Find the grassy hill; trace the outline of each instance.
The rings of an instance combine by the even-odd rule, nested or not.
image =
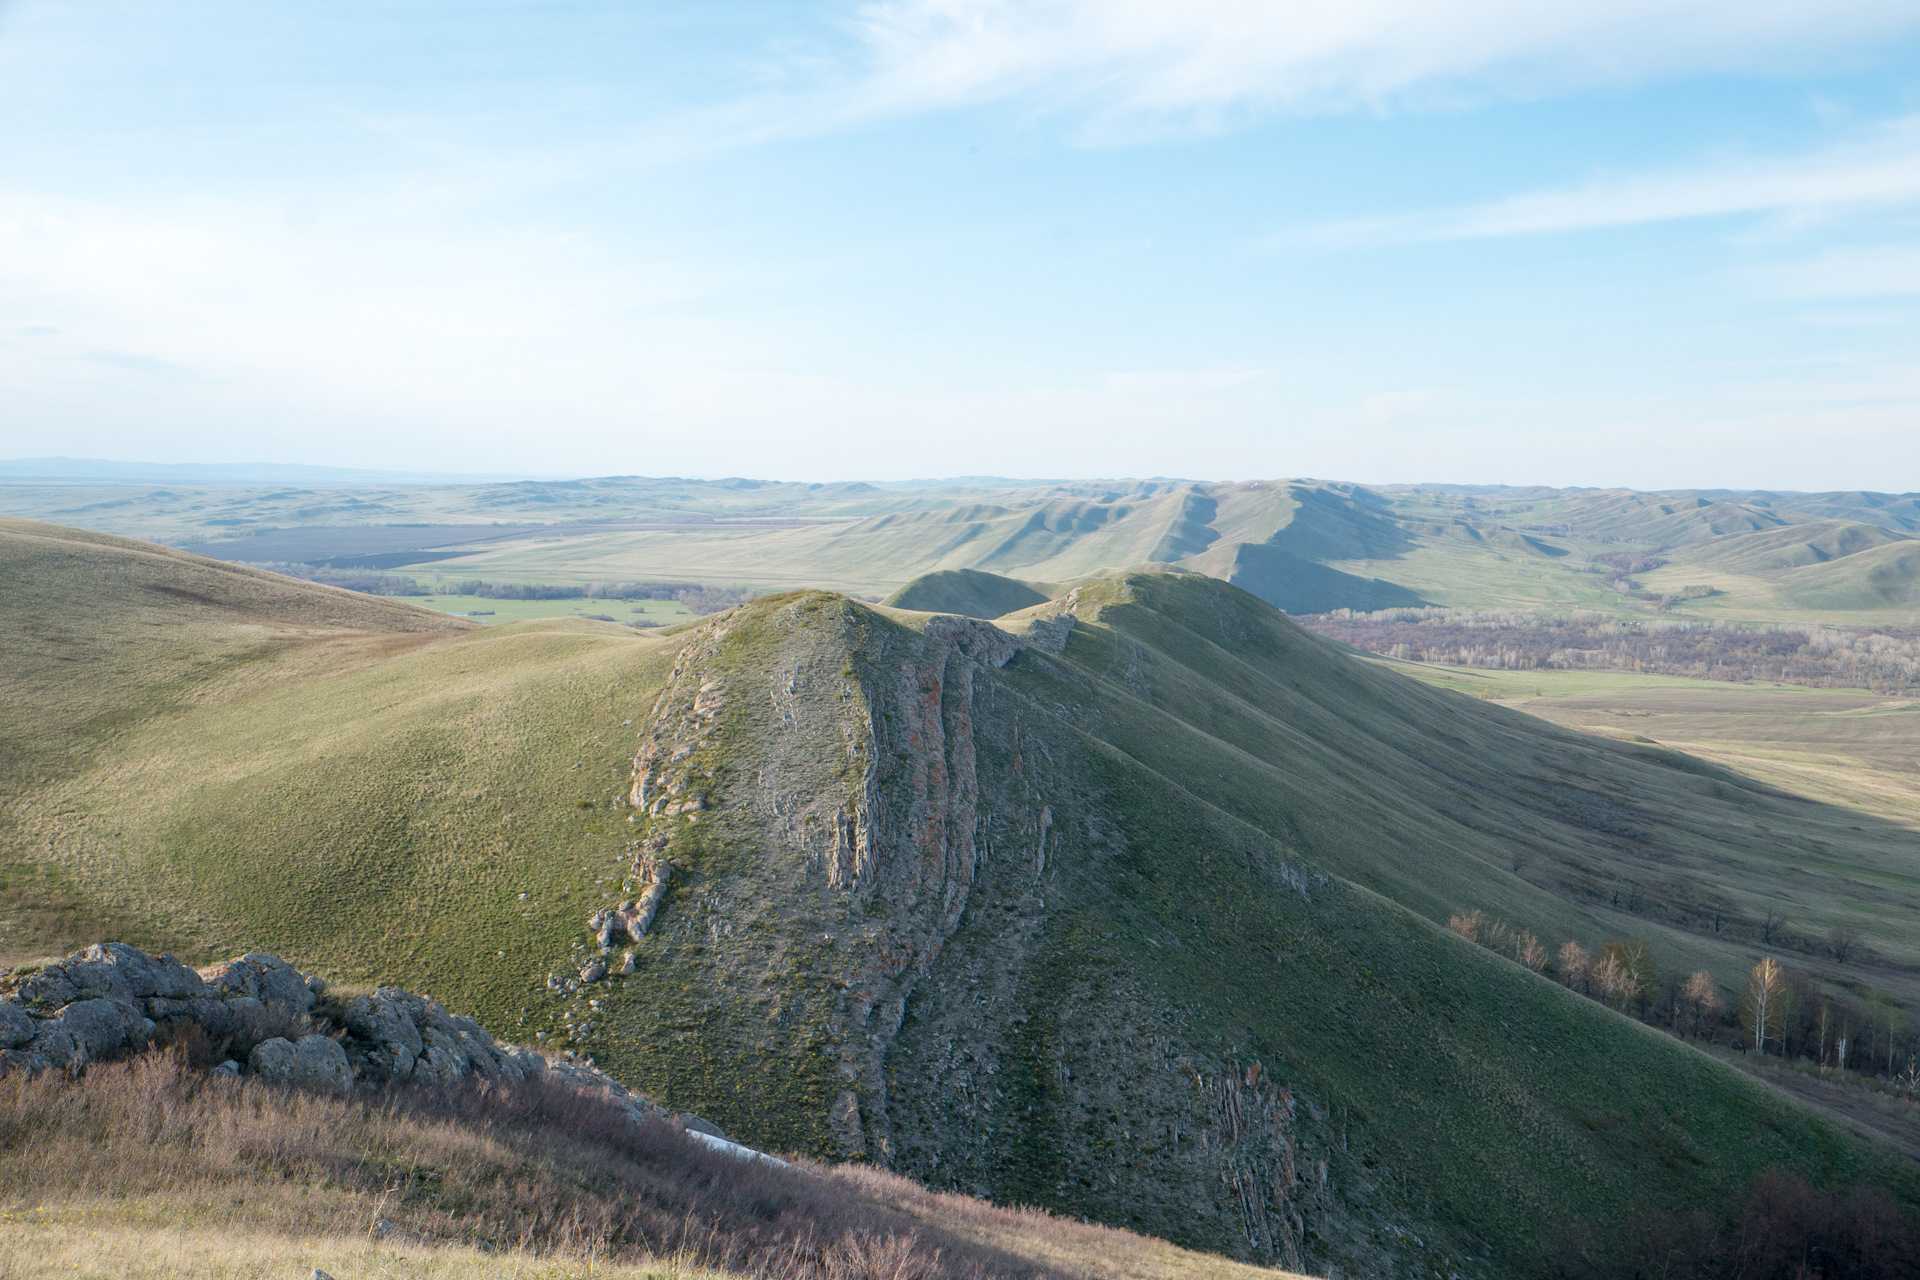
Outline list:
[[[27,951],[112,919],[139,941],[205,953],[264,945],[353,982],[399,980],[478,1013],[497,1034],[575,1043],[634,1085],[765,1147],[882,1162],[941,1187],[1055,1209],[1249,1259],[1365,1272],[1535,1275],[1579,1233],[1607,1233],[1655,1208],[1715,1207],[1775,1163],[1830,1185],[1872,1179],[1913,1192],[1912,1174],[1723,1065],[1448,934],[1435,922],[1474,906],[1557,939],[1647,935],[1664,968],[1708,966],[1730,982],[1752,949],[1705,926],[1698,905],[1741,920],[1778,891],[1828,903],[1891,902],[1873,945],[1907,966],[1900,920],[1915,896],[1912,831],[1852,810],[1816,806],[1678,753],[1578,735],[1378,669],[1306,634],[1249,593],[1195,574],[1102,578],[994,624],[881,609],[817,591],[770,598],[666,636],[583,622],[476,628],[285,582],[286,623],[224,603],[257,575],[34,527],[11,527],[0,596],[6,645],[111,593],[180,613],[109,612],[90,643],[110,656],[178,631],[169,665],[101,664],[90,682],[8,670],[2,701],[43,746],[14,765],[1,847],[12,938]],[[588,955],[585,919],[666,862],[672,889],[629,977],[552,993]],[[219,588],[152,594],[182,572]],[[25,578],[40,583],[32,610],[11,607]]]
[[[1709,549],[1692,557],[1689,563],[1741,573],[1764,573],[1826,563],[1904,539],[1900,535],[1874,525],[1836,521],[1824,521],[1807,524],[1789,525],[1719,540]]]
[[[950,613],[979,618],[993,618],[1045,602],[1049,595],[1031,584],[975,570],[945,570],[919,576],[883,601],[888,606],[912,611]]]
[[[1202,482],[1193,480],[1027,481],[981,478],[878,485],[627,477],[497,484],[276,487],[0,482],[0,511],[168,540],[188,549],[231,560],[401,572],[440,585],[471,578],[558,585],[659,579],[771,590],[820,587],[880,598],[925,574],[967,569],[1031,581],[1067,582],[1142,564],[1166,564],[1233,581],[1287,611],[1384,608],[1416,603],[1483,609],[1573,609],[1753,620],[1796,619],[1852,624],[1920,625],[1909,549],[1881,550],[1920,534],[1920,494],[1664,491],[1416,485],[1376,488],[1314,479]],[[1868,556],[1843,572],[1812,569]]]

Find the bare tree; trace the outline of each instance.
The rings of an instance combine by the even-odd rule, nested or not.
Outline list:
[[[1682,988],[1681,994],[1683,1003],[1689,1012],[1694,1034],[1698,1035],[1705,1024],[1718,1020],[1722,1006],[1717,984],[1709,971],[1700,970],[1689,976]]]
[[[1515,958],[1531,971],[1538,973],[1545,969],[1548,957],[1546,950],[1537,937],[1530,931],[1521,931],[1516,942],[1515,951]]]
[[[1786,970],[1769,955],[1756,963],[1750,972],[1741,1008],[1743,1024],[1751,1035],[1754,1049],[1764,1054],[1768,1041],[1780,1039],[1786,1023],[1791,998]]]
[[[1561,945],[1558,952],[1557,961],[1560,980],[1570,988],[1585,992],[1589,985],[1591,962],[1588,953],[1577,941],[1569,940]]]
[[[1639,994],[1640,987],[1638,978],[1613,945],[1609,944],[1593,964],[1591,970],[1594,988],[1601,998],[1622,1008]]]
[[[1843,924],[1836,924],[1829,930],[1828,941],[1829,949],[1836,962],[1843,965],[1847,963],[1857,949],[1859,940],[1857,932],[1850,926]]]
[[[1644,1015],[1646,998],[1654,989],[1657,976],[1650,945],[1645,939],[1611,940],[1602,948],[1602,961],[1611,959],[1611,978],[1614,996],[1623,1009],[1629,1003],[1639,1002]]]
[[[1760,936],[1763,943],[1773,945],[1786,927],[1786,916],[1776,909],[1769,907],[1760,926]]]

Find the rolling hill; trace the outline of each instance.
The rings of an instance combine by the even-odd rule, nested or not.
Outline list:
[[[1720,540],[1709,549],[1690,558],[1692,564],[1735,572],[1761,573],[1826,563],[1902,540],[1902,536],[1875,525],[1833,521],[1789,525]]]
[[[969,569],[1029,581],[1065,582],[1151,563],[1189,569],[1241,585],[1286,611],[1370,610],[1419,604],[1481,609],[1590,610],[1762,621],[1797,618],[1851,624],[1920,624],[1920,607],[1901,583],[1902,553],[1882,553],[1893,567],[1875,574],[1787,575],[1920,535],[1920,494],[1522,488],[1454,485],[1369,486],[1321,480],[1195,481],[1178,479],[1043,481],[973,478],[878,484],[613,476],[569,481],[343,486],[0,482],[0,511],[162,540],[221,559],[268,564],[303,563],[394,571],[444,586],[471,578],[548,586],[663,579],[766,590],[824,587],[881,599],[925,574]]]
[[[949,613],[978,618],[989,619],[1044,603],[1049,595],[1031,584],[975,570],[946,570],[920,576],[889,596],[884,603],[890,607],[921,612]]]
[[[402,981],[476,1013],[499,1035],[576,1045],[632,1085],[765,1148],[876,1161],[945,1188],[1054,1209],[1252,1260],[1363,1273],[1525,1275],[1653,1210],[1718,1206],[1774,1164],[1834,1186],[1869,1180],[1917,1193],[1912,1172],[1720,1063],[1445,932],[1438,921],[1475,907],[1556,940],[1646,936],[1665,971],[1707,966],[1729,985],[1752,957],[1745,925],[1781,893],[1837,913],[1870,900],[1875,982],[1912,974],[1915,833],[1858,812],[1817,805],[1673,752],[1581,735],[1401,677],[1308,635],[1253,595],[1199,574],[1134,573],[1092,580],[993,623],[802,592],[768,598],[665,635],[584,622],[468,629],[418,611],[66,531],[15,524],[0,531],[0,637],[14,653],[36,629],[97,610],[88,679],[5,671],[6,734],[59,744],[8,759],[1,905],[20,950],[49,949],[110,919],[137,940],[202,955],[265,946],[353,982]],[[668,888],[628,975],[593,980],[588,918],[654,885]],[[170,638],[166,662],[123,661],[153,635]]]

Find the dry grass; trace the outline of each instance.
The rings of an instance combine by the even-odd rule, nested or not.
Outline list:
[[[600,1280],[718,1280],[726,1274],[670,1260],[636,1265],[597,1263],[585,1259],[544,1257],[520,1251],[488,1252],[469,1247],[382,1243],[363,1237],[299,1237],[211,1228],[189,1229],[131,1218],[107,1208],[0,1218],[0,1280],[280,1280],[299,1280],[318,1268],[341,1280],[569,1280],[579,1277]]]
[[[1115,1231],[936,1193],[875,1170],[773,1167],[711,1152],[664,1124],[636,1129],[603,1097],[552,1084],[339,1098],[207,1077],[175,1052],[154,1052],[127,1062],[97,1066],[81,1080],[13,1073],[0,1082],[0,1280],[53,1275],[296,1275],[317,1265],[344,1280],[365,1275],[500,1276],[732,1276],[805,1280],[932,1280],[996,1276],[1247,1277],[1274,1275]]]

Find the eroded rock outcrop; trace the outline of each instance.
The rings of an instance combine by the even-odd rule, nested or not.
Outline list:
[[[698,1124],[704,1133],[717,1130],[697,1118],[672,1116],[590,1065],[499,1043],[473,1019],[450,1013],[431,999],[392,986],[342,1000],[329,995],[325,983],[270,954],[252,953],[199,970],[121,943],[102,943],[38,970],[0,975],[0,1072],[84,1071],[90,1064],[132,1054],[157,1042],[197,1032],[226,1060],[215,1073],[332,1092],[392,1084],[451,1086],[469,1078],[505,1082],[543,1077],[611,1093],[635,1116]]]

